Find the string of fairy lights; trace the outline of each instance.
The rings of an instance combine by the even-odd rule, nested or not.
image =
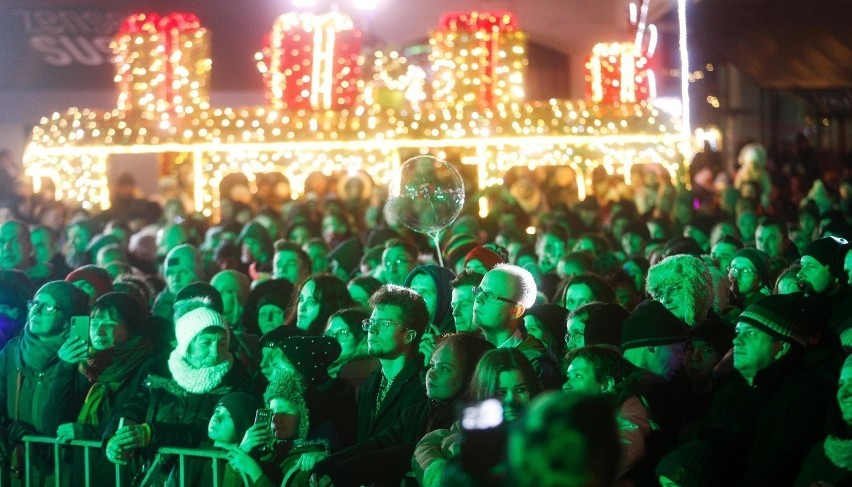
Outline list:
[[[377,184],[387,184],[403,153],[428,152],[476,165],[480,188],[502,183],[502,176],[513,166],[569,165],[578,176],[580,198],[585,197],[587,180],[598,165],[627,179],[633,164],[659,163],[674,177],[683,171],[683,137],[678,120],[653,107],[646,58],[630,43],[597,45],[589,58],[589,100],[525,101],[526,37],[511,12],[446,13],[430,37],[430,66],[418,66],[393,50],[361,54],[361,33],[344,13],[317,14],[289,13],[274,21],[268,43],[254,58],[266,85],[267,105],[237,108],[209,106],[210,69],[209,34],[192,13],[137,14],[126,19],[113,43],[118,94],[117,108],[107,111],[74,108],[43,118],[34,129],[25,157],[26,170],[37,186],[43,178],[52,178],[60,198],[103,209],[108,203],[107,166],[111,155],[131,153],[183,153],[192,168],[195,209],[211,217],[218,211],[220,181],[229,174],[242,173],[252,181],[257,173],[282,172],[290,181],[294,196],[302,193],[305,179],[311,172],[367,171]]]

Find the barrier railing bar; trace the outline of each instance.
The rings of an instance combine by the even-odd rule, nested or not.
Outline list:
[[[25,479],[26,485],[32,485],[32,443],[52,445],[54,452],[54,464],[55,486],[60,487],[62,482],[61,471],[62,464],[61,459],[61,450],[62,446],[79,447],[84,448],[85,478],[85,487],[91,486],[91,467],[90,462],[91,458],[90,449],[94,448],[99,449],[103,446],[100,442],[91,440],[73,440],[69,442],[61,442],[54,437],[23,436],[25,456]],[[213,487],[219,487],[219,465],[218,461],[227,459],[228,453],[222,450],[196,449],[173,447],[162,447],[156,452],[156,456],[151,468],[148,473],[150,475],[163,457],[169,455],[179,455],[179,477],[180,485],[185,485],[186,477],[186,457],[210,459],[213,476]],[[121,466],[115,465],[115,472],[116,487],[121,487]]]

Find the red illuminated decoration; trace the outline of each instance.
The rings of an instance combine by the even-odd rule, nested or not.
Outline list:
[[[129,16],[122,24],[112,46],[115,55],[116,73],[115,79],[119,92],[117,108],[122,111],[146,112],[148,117],[159,117],[165,126],[170,124],[169,119],[174,116],[183,116],[195,109],[207,104],[209,99],[208,84],[211,65],[206,30],[202,28],[199,19],[192,13],[175,12],[162,16],[156,13],[139,13]]]
[[[526,63],[525,48],[526,34],[518,29],[516,17],[510,12],[473,12],[466,13],[454,12],[445,14],[440,20],[438,28],[431,37],[433,68],[435,72],[434,86],[436,93],[435,99],[452,106],[475,106],[493,108],[500,104],[524,101],[524,74]]]
[[[591,55],[586,62],[586,97],[594,102],[611,105],[643,102],[656,97],[654,73],[649,69],[649,60],[653,57],[656,45],[657,35],[656,27],[647,23],[648,8],[650,0],[638,0],[638,4],[630,3],[628,14],[628,33],[634,38],[632,42],[610,43],[600,43],[595,46]]]
[[[358,61],[361,48],[361,32],[355,28],[351,19],[342,13],[318,15],[307,13],[289,13],[278,18],[268,38],[266,47],[257,55],[258,67],[263,75],[267,89],[267,98],[275,109],[336,110],[354,107],[358,100],[359,90],[360,67]]]

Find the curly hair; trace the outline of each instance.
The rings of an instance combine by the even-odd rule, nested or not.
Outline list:
[[[689,297],[689,306],[683,319],[687,325],[692,326],[705,318],[708,311],[714,303],[713,280],[707,265],[698,257],[682,254],[667,257],[649,269],[646,281],[646,288],[652,297],[658,296],[662,289],[675,285],[681,285],[687,290]]]

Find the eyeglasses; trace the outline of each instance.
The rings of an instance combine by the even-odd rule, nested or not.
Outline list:
[[[729,266],[727,270],[729,275],[736,277],[741,274],[745,277],[755,274],[757,272],[753,269],[749,268],[740,268]]]
[[[366,332],[376,334],[382,329],[388,329],[392,327],[399,327],[408,330],[410,329],[406,326],[393,320],[385,319],[364,319],[362,322],[362,329]]]
[[[584,337],[584,331],[574,331],[576,332],[567,331],[564,337],[566,344],[571,342],[572,338],[576,340]]]
[[[662,302],[672,297],[681,292],[682,288],[680,285],[674,285],[669,287],[653,290],[649,290],[649,294],[653,300]]]
[[[36,301],[32,300],[28,300],[27,304],[29,312],[34,313],[40,313],[46,315],[53,315],[59,311],[60,311],[58,307],[41,302]]]
[[[353,333],[346,329],[342,329],[335,331],[329,331],[325,332],[324,336],[333,338],[341,342],[347,341],[353,337]]]
[[[489,291],[484,290],[479,287],[472,287],[472,294],[475,300],[479,299],[479,296],[481,296],[486,300],[497,300],[505,302],[514,305],[518,305],[519,303],[510,299],[499,296]]]

